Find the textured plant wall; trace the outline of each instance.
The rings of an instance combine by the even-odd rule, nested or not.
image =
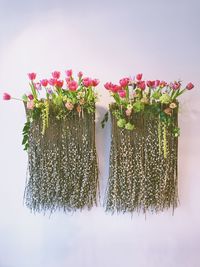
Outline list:
[[[174,209],[177,205],[178,201],[177,158],[178,138],[174,136],[173,129],[167,127],[152,113],[136,113],[131,116],[130,122],[135,125],[135,129],[131,131],[118,127],[116,118],[113,114],[115,111],[115,105],[111,105],[112,139],[110,157],[110,168],[108,185],[106,199],[106,211],[129,212],[146,212],[147,210],[156,212],[164,210],[166,208],[170,208]],[[177,125],[177,113],[174,113],[174,119]]]
[[[49,125],[44,134],[41,134],[42,128],[42,121],[39,119],[33,121],[30,128],[28,158],[28,172],[27,183],[24,196],[26,205],[33,211],[53,211],[57,209],[61,209],[65,211],[71,210],[82,209],[85,207],[90,208],[97,202],[98,177],[97,161],[95,143],[95,114],[85,111],[81,116],[75,111],[73,111],[61,120],[56,119],[55,115],[50,109],[49,120]]]

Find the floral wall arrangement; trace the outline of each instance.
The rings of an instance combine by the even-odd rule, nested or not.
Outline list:
[[[25,204],[33,211],[41,212],[52,211],[59,209],[66,211],[81,209],[85,207],[90,208],[97,203],[98,193],[98,171],[96,150],[95,143],[95,104],[97,100],[97,94],[94,88],[99,84],[99,80],[88,77],[84,77],[82,72],[78,72],[77,79],[73,76],[72,70],[67,70],[65,80],[61,79],[61,73],[57,71],[52,72],[51,77],[36,81],[36,73],[28,73],[30,89],[30,93],[25,95],[20,99],[25,106],[26,116],[27,119],[23,129],[23,142],[24,149],[28,151],[28,174],[24,197]],[[6,92],[3,97],[4,100],[16,99]]]
[[[139,74],[133,79],[126,77],[121,79],[118,84],[107,82],[104,86],[110,93],[115,101],[109,106],[112,126],[112,140],[110,154],[110,168],[109,177],[106,195],[106,211],[129,212],[140,211],[144,212],[149,211],[155,212],[162,211],[167,208],[171,208],[174,210],[178,203],[178,171],[177,167],[178,147],[178,138],[180,131],[178,124],[178,115],[179,103],[178,99],[180,95],[189,90],[193,89],[194,85],[189,82],[184,88],[181,81],[177,81],[170,83],[158,80],[149,80],[145,81],[142,74]],[[102,122],[102,127],[104,127],[109,115],[107,112]]]
[[[60,209],[68,211],[86,208],[90,208],[97,203],[98,191],[98,171],[95,141],[95,104],[97,100],[96,86],[99,84],[99,80],[83,76],[82,72],[78,72],[76,80],[71,70],[67,70],[65,80],[61,79],[61,72],[53,71],[50,78],[36,81],[36,73],[28,73],[30,93],[23,95],[21,100],[25,107],[27,119],[23,129],[23,146],[28,152],[28,175],[24,198],[26,204],[32,211],[45,212]],[[118,212],[144,212],[148,211],[157,212],[170,208],[174,209],[178,204],[178,169],[177,165],[178,151],[178,139],[180,132],[178,121],[179,102],[178,98],[185,92],[194,88],[194,84],[188,83],[184,88],[181,81],[168,82],[157,80],[143,80],[143,74],[137,74],[135,78],[126,77],[121,79],[118,84],[107,82],[104,86],[110,93],[115,101],[109,105],[109,110],[102,121],[102,127],[104,127],[110,113],[112,128],[112,138],[110,154],[110,169],[105,201],[107,211]],[[8,94],[4,93],[3,100],[17,99]]]

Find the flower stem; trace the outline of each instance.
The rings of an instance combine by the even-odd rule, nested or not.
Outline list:
[[[12,99],[22,101],[23,103],[24,100],[18,98],[12,97],[11,96]]]

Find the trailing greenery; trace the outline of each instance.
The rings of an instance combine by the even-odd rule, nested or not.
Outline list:
[[[23,129],[23,133],[22,131],[23,136],[22,145],[24,146],[24,150],[28,150],[29,146],[29,142],[30,126],[30,120],[27,120],[27,121],[24,126]]]

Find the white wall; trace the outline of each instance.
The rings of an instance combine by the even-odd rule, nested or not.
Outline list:
[[[199,0],[177,0],[103,1],[63,1],[16,1],[0,0],[0,93],[7,91],[18,97],[28,90],[27,72],[34,71],[42,77],[57,69],[63,71],[70,68],[101,79],[99,90],[101,97],[97,110],[98,116],[102,116],[110,100],[102,85],[109,80],[116,81],[123,76],[132,75],[142,71],[147,79],[161,79],[172,80],[180,78],[186,82],[193,81],[196,85],[196,89],[184,95],[181,100],[182,104],[180,118],[181,136],[179,140],[179,186],[180,204],[173,217],[169,211],[156,215],[148,215],[146,219],[143,215],[106,215],[102,207],[96,208],[89,212],[70,214],[55,213],[51,217],[31,214],[27,208],[23,206],[23,193],[26,174],[27,156],[21,145],[21,132],[25,118],[23,107],[19,102],[0,102],[0,170],[0,267],[125,267],[200,267],[200,175],[199,171],[200,157],[200,93],[199,89],[200,79],[200,32]],[[108,124],[105,130],[101,129],[98,120],[96,136],[100,165],[102,192],[107,181],[110,137],[110,128]]]

